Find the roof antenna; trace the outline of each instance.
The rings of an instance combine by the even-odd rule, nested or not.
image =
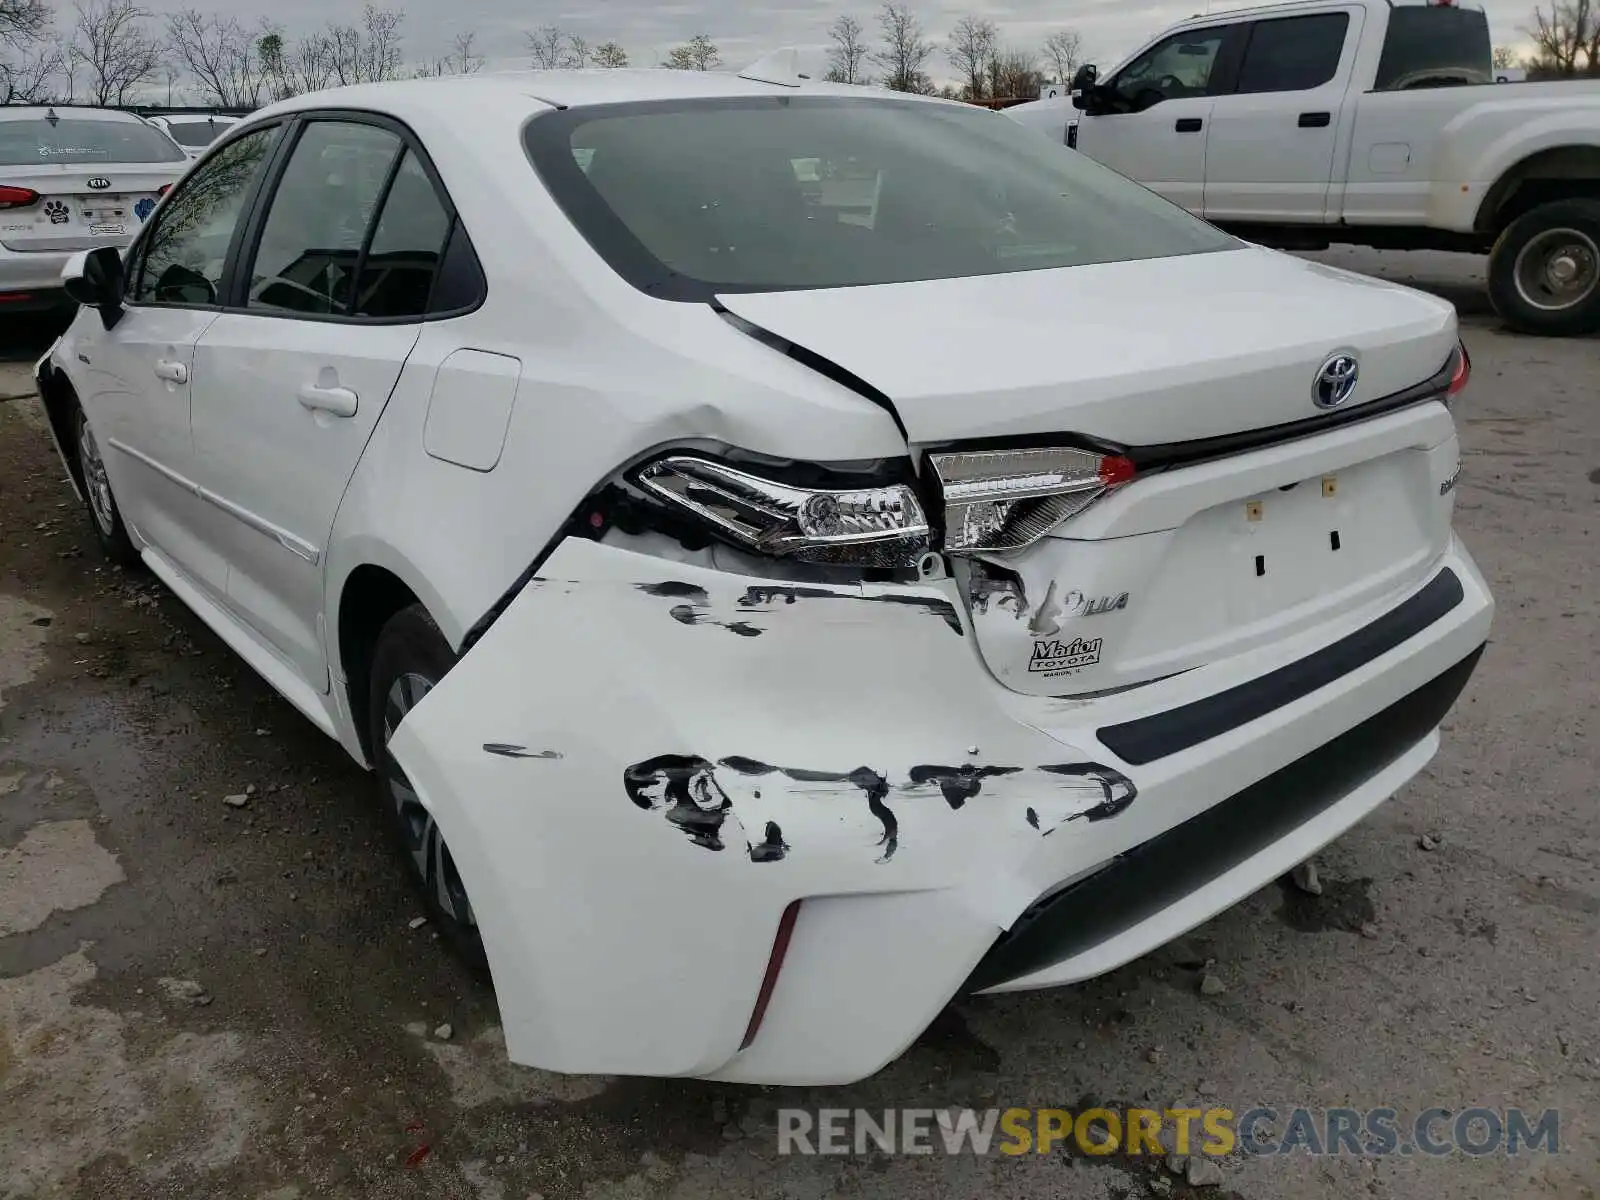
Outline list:
[[[812,77],[800,71],[800,53],[796,47],[786,47],[770,53],[739,73],[739,78],[756,82],[763,82],[781,86],[798,88]]]
[[[54,108],[50,107],[47,111],[45,119],[53,126],[57,125],[60,119]]]

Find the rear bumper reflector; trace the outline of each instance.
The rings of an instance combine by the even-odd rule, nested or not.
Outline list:
[[[801,900],[794,900],[786,907],[781,916],[768,963],[745,1034],[739,1047],[741,1051],[749,1047],[756,1038],[775,987],[788,949],[801,904]]]
[[[980,961],[962,990],[978,991],[1029,975],[1110,939],[1152,917],[1257,854],[1350,794],[1426,737],[1446,715],[1471,676],[1484,650],[1481,646],[1461,662],[1337,738],[1220,803],[1127,852],[1105,868],[1052,895],[1023,914]]]
[[[1098,729],[1097,735],[1102,744],[1128,764],[1143,765],[1190,748],[1268,714],[1343,677],[1426,629],[1462,602],[1465,590],[1456,574],[1448,567],[1408,600],[1361,629],[1308,656],[1251,681],[1175,709]]]

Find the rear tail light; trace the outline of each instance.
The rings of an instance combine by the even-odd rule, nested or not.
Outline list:
[[[1470,379],[1471,373],[1471,360],[1464,343],[1459,343],[1457,349],[1454,362],[1454,368],[1446,392],[1447,398],[1454,396],[1464,389]]]
[[[39,194],[32,189],[8,185],[0,185],[0,210],[26,207],[33,204],[39,200]]]
[[[954,554],[1020,550],[1034,543],[1065,520],[1081,512],[1107,491],[1132,480],[1137,472],[1134,463],[1126,457],[1076,447],[940,453],[929,457],[940,483],[945,507],[945,550]]]
[[[762,553],[804,561],[891,568],[912,566],[930,547],[930,529],[920,502],[909,484],[893,484],[844,489],[798,486],[763,477],[708,458],[677,453],[652,462],[638,472],[637,483],[650,495],[700,520],[737,545]]]
[[[0,304],[29,302],[34,299],[33,293],[27,292],[0,292]]]

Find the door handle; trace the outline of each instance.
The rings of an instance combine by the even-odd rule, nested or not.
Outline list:
[[[167,360],[158,360],[154,366],[154,373],[158,379],[177,384],[185,384],[188,380],[188,369],[185,363]]]
[[[353,417],[358,411],[358,396],[354,391],[343,387],[324,387],[308,384],[299,389],[297,395],[300,404],[308,410],[324,411],[336,416]]]
[[[1300,114],[1298,120],[1298,128],[1325,128],[1331,124],[1331,112],[1309,112]]]
[[[1178,118],[1175,123],[1175,130],[1179,133],[1186,133],[1201,132],[1204,122],[1199,118]]]

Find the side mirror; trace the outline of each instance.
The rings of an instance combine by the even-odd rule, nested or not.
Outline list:
[[[1092,114],[1101,110],[1098,95],[1098,69],[1092,64],[1085,64],[1074,75],[1070,90],[1073,106],[1078,109]]]
[[[114,247],[107,246],[74,254],[62,270],[62,283],[67,295],[78,304],[99,310],[106,329],[112,328],[120,318],[122,312],[123,268],[121,253]]]

